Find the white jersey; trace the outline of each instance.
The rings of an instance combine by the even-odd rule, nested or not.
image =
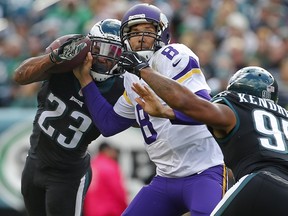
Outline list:
[[[210,167],[224,163],[222,154],[218,145],[205,125],[190,125],[172,124],[169,119],[153,117],[144,112],[142,108],[136,103],[135,98],[139,97],[131,88],[132,84],[136,82],[147,85],[143,80],[132,74],[126,72],[124,75],[124,84],[126,91],[124,95],[120,97],[114,107],[115,112],[120,115],[127,118],[136,119],[140,126],[145,142],[145,147],[150,159],[154,162],[157,167],[157,174],[164,177],[183,177],[198,173]],[[189,49],[185,45],[179,44],[171,44],[162,48],[155,53],[150,60],[149,63],[152,68],[162,74],[173,79],[189,88],[193,92],[206,89],[210,92],[210,89],[205,80],[204,76],[199,67],[199,61],[197,56]]]

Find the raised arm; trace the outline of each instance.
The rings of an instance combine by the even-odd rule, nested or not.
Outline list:
[[[226,105],[212,103],[199,97],[184,86],[181,85],[175,81],[160,74],[155,71],[146,64],[144,59],[138,57],[137,53],[130,53],[124,54],[120,59],[120,65],[129,72],[139,76],[146,81],[148,85],[152,88],[157,95],[161,98],[172,108],[180,111],[198,121],[212,127],[221,138],[232,130],[236,123],[236,118],[234,112]],[[141,86],[136,84],[134,87],[134,91],[136,91],[143,100],[141,105],[145,111],[152,115],[157,115],[167,118],[172,118],[174,117],[170,109],[166,107],[162,107],[158,106],[159,113],[155,114],[155,108],[153,112],[151,106],[143,104],[147,98],[151,96],[152,92]],[[150,100],[151,103],[156,100]],[[150,107],[150,112],[148,108],[148,107]]]
[[[13,76],[13,80],[19,84],[23,85],[39,81],[42,81],[50,77],[51,73],[55,72],[53,66],[60,64],[66,61],[69,61],[77,57],[77,56],[85,47],[85,40],[86,36],[82,35],[76,35],[72,36],[68,35],[69,37],[64,36],[57,39],[53,42],[51,44],[48,48],[50,48],[46,54],[37,57],[33,57],[29,58],[22,62],[18,68],[17,67]]]
[[[35,82],[44,80],[50,77],[50,73],[46,72],[54,65],[54,63],[50,61],[49,54],[45,54],[47,55],[44,55],[27,59],[23,62],[22,62],[18,68],[16,68],[13,78],[13,80],[19,84],[23,85]]]
[[[149,67],[141,70],[141,76],[149,85],[160,98],[161,98],[172,108],[180,111],[196,120],[197,120],[206,124],[214,129],[214,134],[218,136],[218,137],[222,137],[229,133],[234,127],[236,123],[236,118],[234,112],[227,106],[222,104],[218,104],[212,103],[199,97],[192,92],[186,87],[181,85],[175,81],[169,78],[163,76]],[[139,85],[133,85],[136,91],[145,101],[145,94],[152,94],[152,92],[148,93],[146,89]],[[173,118],[173,115],[170,110],[166,106],[164,111],[162,108],[162,112],[163,117]]]
[[[79,66],[73,70],[74,75],[76,76],[80,83],[82,88],[82,92],[84,96],[86,105],[91,115],[93,122],[100,131],[102,135],[106,137],[114,135],[126,129],[135,124],[135,119],[130,119],[123,117],[119,115],[114,111],[113,107],[101,94],[98,88],[92,78],[90,74],[90,69],[92,64],[93,58],[90,52],[89,52],[86,57],[82,65]]]
[[[155,99],[151,96],[153,93],[152,91],[148,91],[149,89],[139,85],[140,84],[134,84],[134,90],[142,99],[139,98],[137,102],[142,106],[145,111],[152,115],[155,115],[159,117],[163,117],[172,119],[175,118],[172,108],[180,111],[198,121],[204,123],[209,126],[213,128],[213,133],[219,138],[226,136],[234,127],[236,123],[236,118],[233,111],[227,106],[222,104],[215,104],[201,98],[196,95],[187,88],[181,85],[175,81],[169,78],[165,77],[149,68],[141,69],[141,77],[145,80],[158,96],[164,100],[171,108],[169,109],[169,107],[165,106],[160,107],[159,102],[154,109],[146,103],[155,103]],[[148,108],[149,107],[153,112],[149,111]]]

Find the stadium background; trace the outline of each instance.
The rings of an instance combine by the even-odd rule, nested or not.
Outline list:
[[[20,62],[29,57],[40,55],[53,39],[65,34],[74,33],[88,34],[89,30],[97,21],[107,18],[116,18],[120,19],[125,11],[134,4],[144,2],[155,4],[169,17],[172,36],[172,42],[184,43],[199,56],[202,69],[214,95],[224,89],[230,76],[238,69],[248,65],[259,65],[269,70],[276,78],[280,87],[280,93],[279,104],[287,108],[288,100],[288,4],[287,0],[141,0],[137,1],[129,0],[0,0],[0,216],[23,216],[23,203],[20,191],[20,177],[29,144],[29,138],[33,119],[36,109],[36,95],[39,87],[39,83],[22,86],[15,85],[11,78],[14,70]],[[154,167],[150,162],[144,150],[142,137],[138,129],[132,128],[118,135],[111,137],[106,140],[120,149],[120,156],[119,161],[125,175],[130,198],[134,196],[142,185],[148,182],[150,177],[154,174]],[[94,154],[98,143],[105,139],[101,138],[92,143],[89,150]]]

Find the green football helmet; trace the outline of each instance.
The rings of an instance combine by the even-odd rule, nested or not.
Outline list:
[[[228,83],[227,90],[252,95],[257,97],[271,100],[277,103],[278,97],[278,85],[276,81],[272,75],[266,70],[260,67],[254,66],[248,66],[250,67],[245,67],[237,71],[230,79]]]

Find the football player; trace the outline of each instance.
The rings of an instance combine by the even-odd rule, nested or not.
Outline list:
[[[27,84],[38,81],[44,81],[38,95],[38,110],[33,123],[33,130],[30,140],[31,146],[29,150],[22,176],[21,189],[27,211],[30,216],[43,216],[47,215],[60,216],[80,216],[82,211],[82,204],[91,179],[90,157],[87,151],[88,145],[100,135],[100,131],[93,125],[91,117],[84,101],[79,82],[72,71],[65,73],[53,73],[53,66],[61,61],[65,61],[67,56],[77,58],[77,51],[80,48],[71,45],[74,41],[79,39],[79,37],[74,38],[69,38],[63,46],[49,54],[27,59],[16,69],[14,79],[18,84]],[[93,57],[93,63],[89,71],[89,75],[103,96],[109,103],[114,104],[124,90],[123,79],[115,63],[117,62],[122,49],[120,38],[120,21],[115,19],[106,19],[95,24],[90,31],[88,35],[92,41],[91,50]],[[71,53],[62,53],[58,50],[71,50]]]
[[[167,79],[148,67],[140,71],[141,76],[150,86],[170,107],[164,107],[148,87],[144,87],[135,83],[133,89],[142,97],[136,100],[147,113],[154,116],[173,119],[177,117],[172,108],[179,110],[196,120],[205,123],[219,144],[223,152],[226,165],[231,168],[237,182],[225,195],[223,199],[214,210],[211,215],[216,216],[254,216],[287,215],[288,207],[283,201],[288,199],[288,132],[287,128],[288,122],[288,112],[282,107],[277,105],[278,93],[277,83],[273,76],[265,69],[253,66],[249,66],[241,69],[232,76],[225,91],[218,94],[212,99],[212,103],[202,99],[184,87],[171,80]]]
[[[176,216],[190,211],[193,216],[200,216],[209,215],[222,197],[225,190],[225,168],[221,151],[215,140],[204,124],[195,121],[176,111],[178,119],[172,121],[162,118],[156,118],[147,114],[135,101],[137,94],[131,90],[133,82],[146,83],[133,74],[125,73],[124,78],[125,93],[114,106],[109,105],[101,95],[97,87],[92,81],[88,73],[92,58],[88,53],[86,64],[74,71],[80,81],[87,106],[93,117],[93,121],[100,130],[104,136],[111,136],[131,126],[131,122],[136,119],[141,129],[145,143],[145,147],[150,158],[157,166],[157,174],[150,184],[142,188],[122,215],[140,216],[155,215]],[[156,7],[148,4],[137,4],[128,10],[123,17],[121,24],[121,39],[125,49],[137,51],[142,58],[136,60],[138,70],[151,66],[160,73],[175,80],[188,87],[205,101],[210,99],[209,94],[210,90],[201,71],[198,58],[189,48],[182,44],[169,44],[170,36],[167,17]],[[125,60],[131,63],[130,59],[123,59],[121,66],[125,67]]]

